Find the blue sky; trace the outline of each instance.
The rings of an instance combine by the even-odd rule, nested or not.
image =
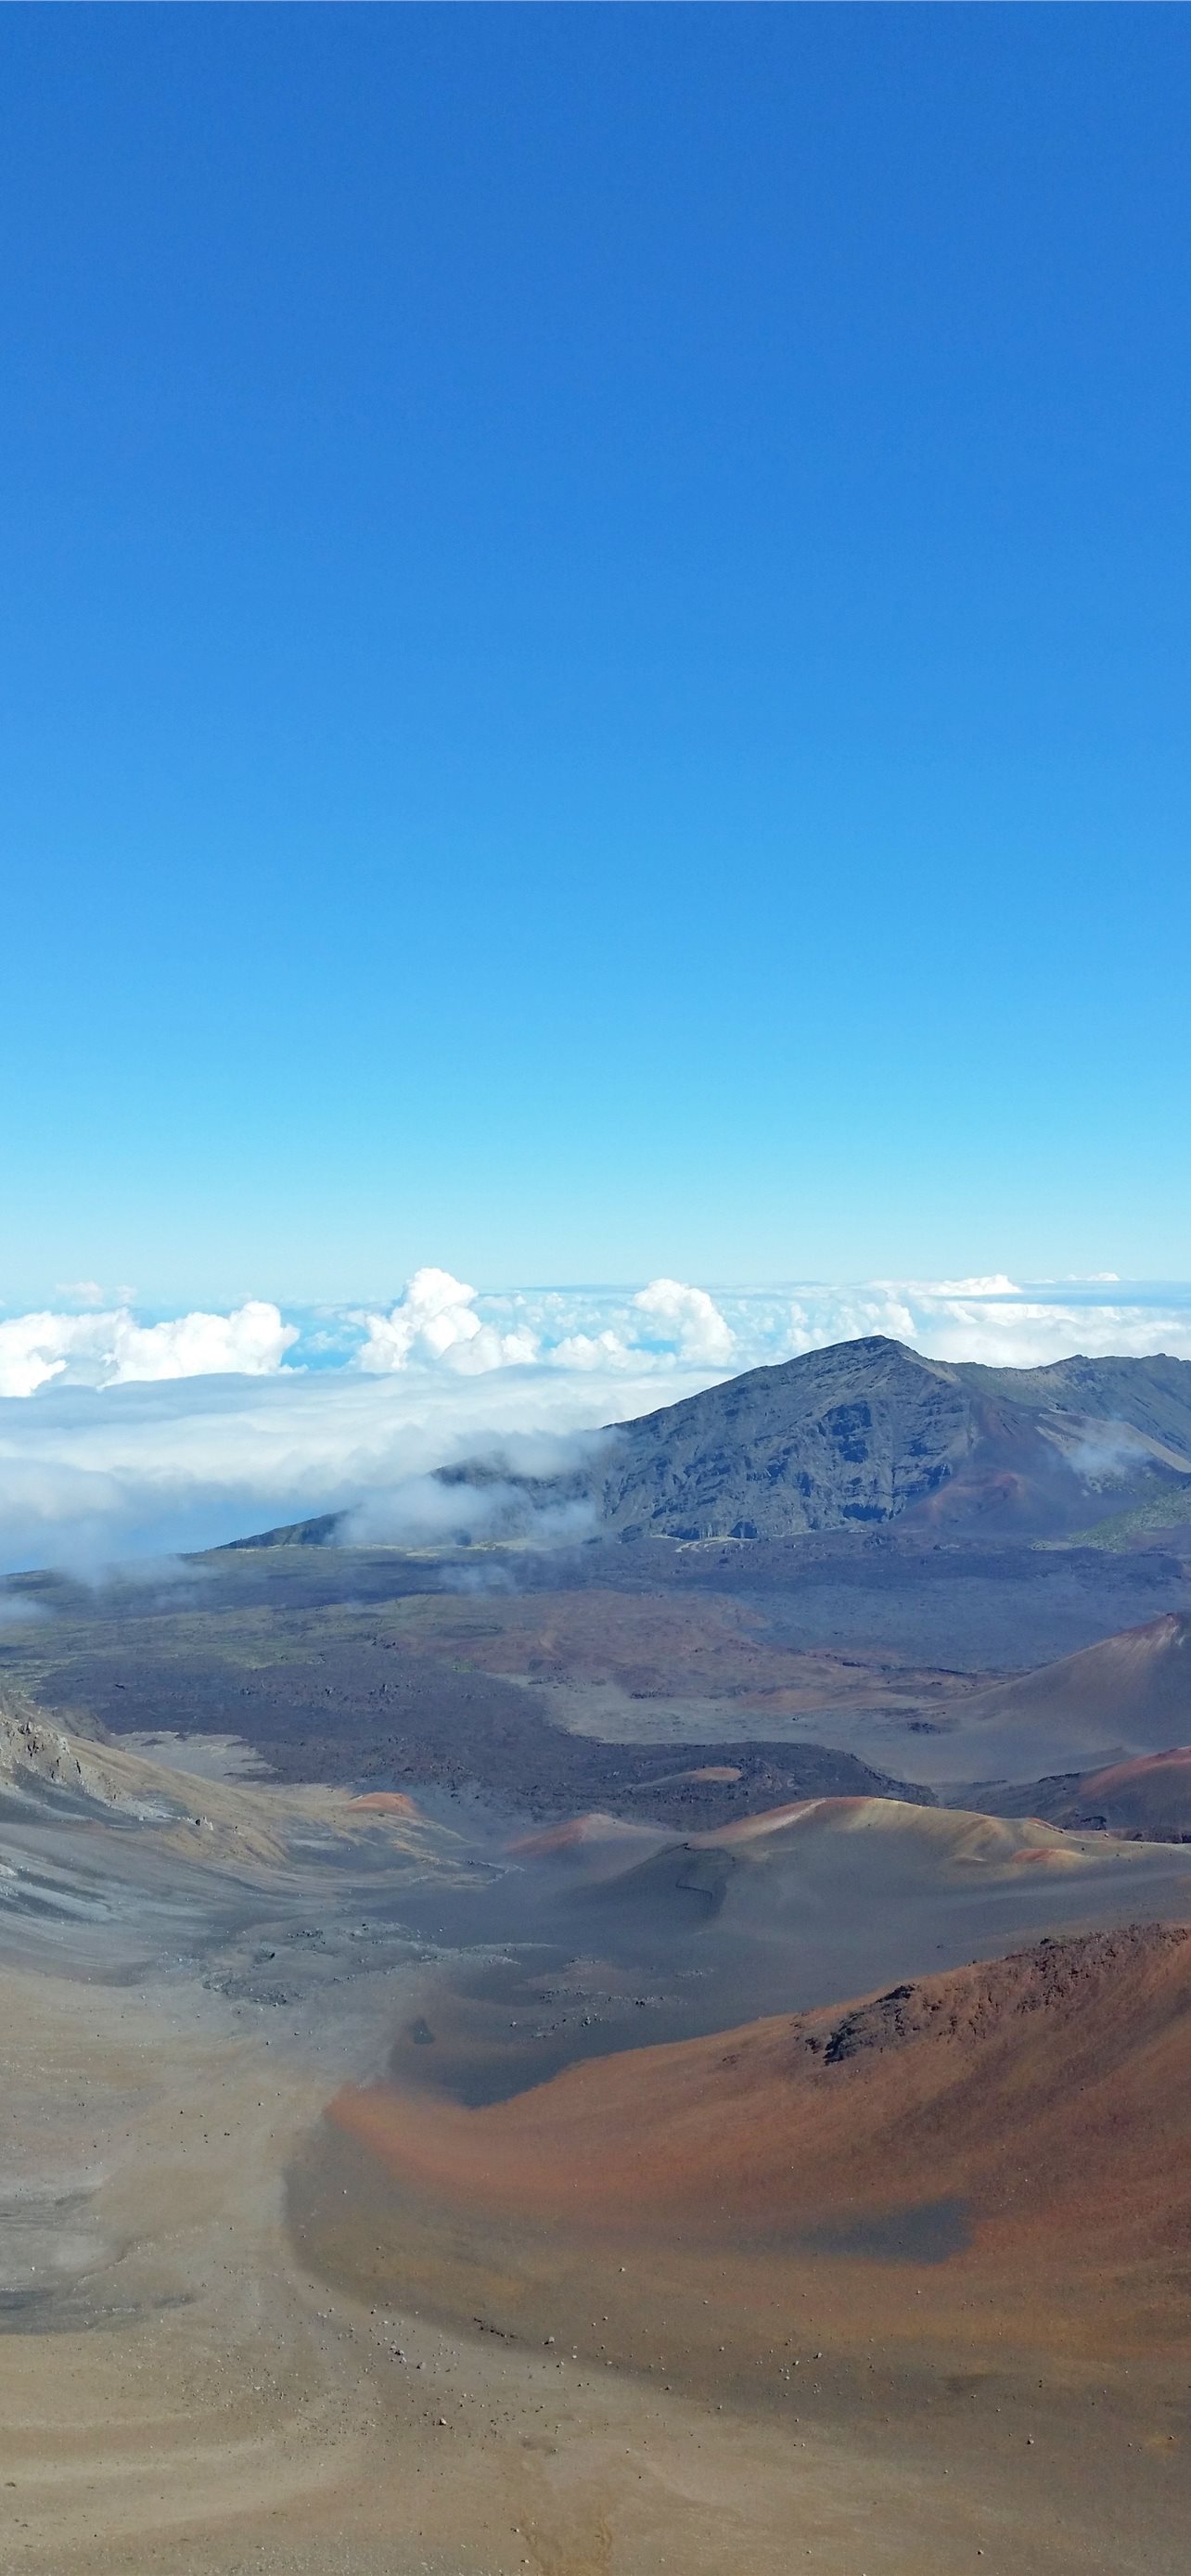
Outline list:
[[[1191,22],[1184,10],[682,7],[8,10],[1,13],[4,983],[0,1027],[0,1294],[19,1305],[82,1276],[152,1301],[385,1299],[427,1261],[492,1287],[520,1281],[1188,1274],[1188,337],[1191,330]]]

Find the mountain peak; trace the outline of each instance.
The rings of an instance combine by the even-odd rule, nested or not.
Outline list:
[[[1183,1493],[1191,1476],[1191,1363],[1078,1361],[1035,1371],[1001,1371],[936,1360],[885,1334],[824,1347],[734,1378],[616,1429],[593,1496],[602,1522],[627,1537],[657,1534],[682,1540],[775,1538],[913,1517],[931,1526],[988,1520],[1025,1534],[1085,1525],[1091,1493],[1156,1490],[1161,1481]]]

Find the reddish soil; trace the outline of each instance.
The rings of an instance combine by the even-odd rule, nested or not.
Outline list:
[[[529,1859],[546,1859],[587,1851],[594,1845],[613,1845],[619,1851],[634,1850],[640,1845],[656,1846],[660,1838],[659,1830],[633,1824],[597,1811],[581,1815],[529,1835],[516,1838],[507,1847],[510,1856]]]
[[[980,2265],[1171,2265],[1186,2293],[1191,2244],[1191,1929],[1148,1926],[1054,1942],[824,2012],[771,2019],[706,2039],[580,2063],[534,2091],[476,2111],[396,2092],[386,2085],[342,2091],[330,2117],[399,2181],[469,2209],[586,2232],[631,2227],[659,2242],[774,2232],[779,2238],[916,2204],[962,2202],[971,2214]]]
[[[1083,1814],[1101,1813],[1111,1831],[1166,1837],[1191,1836],[1191,1747],[1183,1746],[1109,1767],[1101,1772],[1084,1776],[1073,1804]]]

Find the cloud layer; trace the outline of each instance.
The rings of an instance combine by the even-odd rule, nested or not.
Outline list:
[[[375,1533],[407,1534],[425,1510],[429,1470],[481,1445],[565,1440],[648,1410],[728,1375],[837,1340],[883,1332],[940,1358],[1028,1367],[1072,1352],[1191,1355],[1191,1287],[1159,1293],[1101,1280],[1024,1289],[1005,1277],[717,1292],[662,1277],[642,1288],[480,1292],[443,1270],[423,1268],[392,1307],[309,1313],[252,1300],[229,1312],[140,1319],[126,1303],[0,1319],[0,1569],[59,1561],[94,1567],[128,1554],[196,1547],[318,1510],[352,1508]]]

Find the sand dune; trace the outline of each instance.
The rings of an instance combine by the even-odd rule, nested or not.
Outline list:
[[[822,1712],[815,1725],[823,1742],[920,1781],[964,1804],[966,1788],[1023,1785],[1054,1775],[1088,1773],[1133,1755],[1152,1754],[1191,1740],[1191,1614],[1173,1610],[1026,1673],[960,1692],[909,1731],[887,1712]]]
[[[1101,1856],[1100,1845],[1067,1834],[1034,1818],[1006,1820],[985,1814],[912,1806],[900,1801],[859,1797],[807,1799],[688,1838],[690,1849],[721,1850],[752,1864],[796,1863],[809,1843],[876,1835],[885,1849],[898,1850],[908,1866],[932,1875],[968,1868],[1010,1868],[1041,1854],[1065,1866]]]
[[[638,1852],[644,1846],[654,1847],[665,1838],[664,1829],[635,1824],[599,1811],[591,1811],[516,1838],[506,1846],[510,1855],[528,1860],[553,1858],[608,1848],[622,1858],[626,1852]]]
[[[927,1921],[940,1906],[953,1915],[994,1896],[1002,1922],[1015,1885],[1024,1889],[1019,1933],[1028,1924],[1040,1876],[1081,1883],[1077,1903],[1094,1919],[1102,1887],[1108,1902],[1168,1913],[1172,1870],[1177,1910],[1191,1912],[1191,1862],[1181,1853],[1162,1854],[1115,1842],[1095,1830],[1075,1832],[1034,1817],[1004,1818],[980,1812],[914,1806],[894,1799],[824,1798],[798,1802],[672,1843],[606,1877],[591,1902],[661,1922],[677,1910],[689,1920],[694,1898],[725,1927],[764,1933],[782,1926],[821,1941],[832,1927],[843,1941],[867,1922],[896,1949],[898,1934],[889,1909],[901,1907]],[[1147,1902],[1142,1890],[1162,1886],[1162,1895]]]

